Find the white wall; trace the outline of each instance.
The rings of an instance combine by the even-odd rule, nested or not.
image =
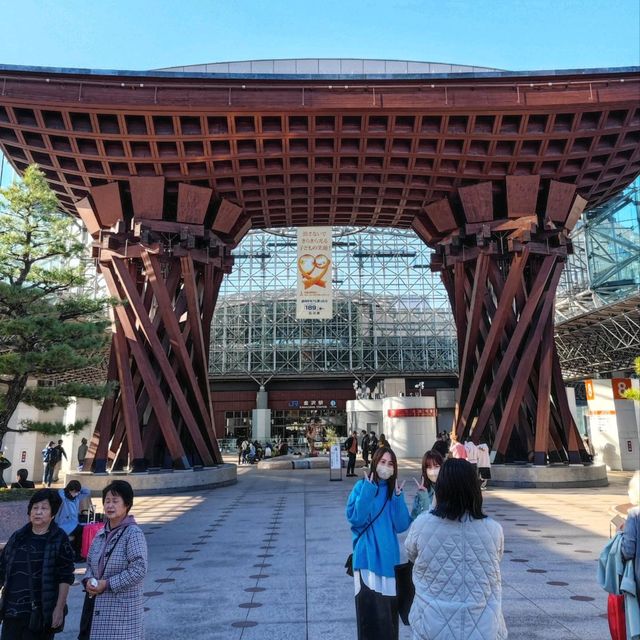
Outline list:
[[[383,400],[383,427],[384,433],[398,457],[421,458],[434,442],[436,438],[436,407],[435,398],[430,396],[412,396],[408,397],[388,397]],[[416,412],[431,414],[413,417],[409,414]],[[397,411],[404,415],[392,415]]]
[[[615,470],[636,470],[640,468],[640,445],[637,402],[620,398],[619,390],[615,388],[623,379],[592,379],[585,381],[587,392],[589,429],[593,446],[599,461],[605,463],[608,468]]]
[[[28,479],[38,483],[42,482],[44,469],[41,452],[47,445],[50,440],[63,439],[63,444],[69,460],[63,460],[59,480],[63,480],[64,474],[69,471],[77,471],[77,449],[82,437],[90,438],[97,420],[101,406],[97,401],[80,398],[72,402],[66,409],[57,408],[47,412],[39,411],[32,407],[20,403],[9,424],[11,429],[19,429],[22,420],[29,419],[36,421],[60,421],[67,423],[86,418],[91,422],[81,433],[58,436],[49,436],[34,432],[16,433],[11,432],[6,434],[2,446],[6,448],[5,455],[13,465],[5,471],[4,478],[7,484],[15,480],[17,470],[21,468],[27,469],[29,473]]]

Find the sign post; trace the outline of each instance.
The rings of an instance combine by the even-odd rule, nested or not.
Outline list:
[[[341,448],[341,444],[333,444],[330,449],[330,481],[342,481],[342,471]]]

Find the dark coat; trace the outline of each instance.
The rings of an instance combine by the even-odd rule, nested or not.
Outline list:
[[[42,613],[45,624],[51,626],[52,614],[58,598],[59,583],[73,584],[74,578],[73,571],[74,567],[73,562],[74,554],[67,535],[56,523],[52,521],[48,533],[44,553],[42,576]],[[6,587],[12,572],[16,549],[31,532],[31,524],[29,523],[12,534],[0,555],[0,584]]]

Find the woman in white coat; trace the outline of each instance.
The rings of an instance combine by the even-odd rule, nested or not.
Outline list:
[[[482,513],[482,495],[477,475],[473,466],[464,459],[447,459],[441,467],[435,487],[436,507],[415,520],[411,526],[405,544],[409,559],[414,562],[413,577],[416,591],[409,618],[414,640],[504,640],[508,636],[502,613],[500,561],[502,557],[504,540],[502,526]]]

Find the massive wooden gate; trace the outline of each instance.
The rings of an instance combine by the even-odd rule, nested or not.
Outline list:
[[[459,437],[492,442],[497,461],[532,458],[539,465],[551,460],[580,462],[583,448],[569,411],[553,339],[553,297],[570,245],[568,235],[583,207],[603,204],[633,181],[640,173],[640,69],[460,74],[290,75],[111,72],[0,67],[0,147],[18,171],[38,162],[64,208],[81,216],[95,241],[95,257],[112,295],[123,302],[115,307],[109,378],[117,382],[114,396],[105,401],[89,452],[94,471],[129,462],[135,471],[158,465],[180,468],[219,462],[207,380],[209,327],[221,280],[232,264],[230,251],[249,229],[310,225],[412,228],[436,251],[432,267],[441,272],[450,297],[459,338],[460,380],[454,427]]]

